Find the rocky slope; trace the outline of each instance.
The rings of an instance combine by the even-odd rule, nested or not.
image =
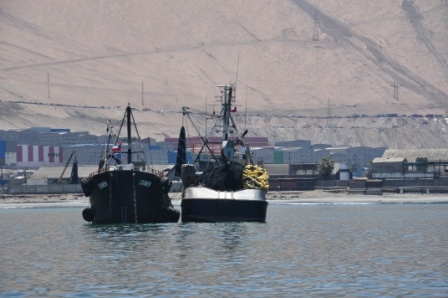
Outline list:
[[[350,0],[340,1],[217,1],[209,0],[187,1],[170,0],[138,1],[73,1],[65,0],[31,1],[20,0],[0,2],[0,129],[21,129],[33,126],[61,127],[102,134],[107,120],[121,118],[123,106],[130,103],[140,111],[135,114],[144,134],[160,140],[167,136],[177,136],[182,120],[180,109],[184,105],[200,109],[215,107],[216,85],[232,82],[237,83],[237,102],[242,122],[250,128],[250,134],[268,136],[272,142],[278,140],[309,139],[314,143],[357,146],[385,146],[391,148],[443,148],[447,145],[444,119],[400,117],[378,119],[377,114],[448,114],[448,2],[443,0],[363,1]],[[362,118],[350,118],[354,114],[370,116]]]

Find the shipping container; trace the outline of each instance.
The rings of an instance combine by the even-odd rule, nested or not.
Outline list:
[[[274,163],[283,163],[283,151],[277,150],[275,150],[274,153]]]
[[[5,158],[5,165],[14,166],[15,166],[17,161],[16,156],[16,152],[8,152],[7,150]]]
[[[168,150],[170,151],[167,152],[167,163],[170,164],[175,164],[177,159],[177,151]],[[187,161],[188,162],[186,163],[193,164],[193,157],[191,152],[186,152]]]

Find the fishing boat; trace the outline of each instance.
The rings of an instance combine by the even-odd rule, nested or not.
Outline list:
[[[183,187],[181,202],[181,222],[265,222],[268,203],[266,199],[266,193],[268,189],[268,174],[263,167],[254,164],[249,145],[245,144],[244,140],[247,130],[240,134],[232,115],[236,110],[234,93],[235,89],[234,84],[218,86],[220,93],[217,97],[220,102],[221,110],[219,114],[204,113],[215,121],[209,135],[203,136],[194,124],[192,115],[196,113],[186,106],[182,108],[183,114],[194,126],[202,142],[202,146],[195,159],[195,164],[183,164],[181,168],[181,176]],[[221,136],[216,137],[216,133]]]
[[[181,213],[174,208],[168,195],[171,185],[171,181],[162,175],[163,173],[150,168],[147,161],[141,140],[130,105],[128,104],[117,135],[113,134],[113,127],[109,120],[107,126],[107,133],[108,139],[105,144],[103,155],[99,163],[98,170],[90,174],[88,178],[81,179],[81,184],[84,194],[89,197],[90,207],[83,210],[82,215],[85,220],[94,224],[127,223],[155,223],[178,222]],[[119,137],[124,126],[127,130],[127,134],[124,138]],[[131,136],[134,130],[137,137]]]

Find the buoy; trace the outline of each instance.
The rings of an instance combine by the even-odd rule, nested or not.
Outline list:
[[[90,196],[92,189],[91,183],[89,178],[82,178],[80,181],[81,187],[86,197]]]
[[[164,194],[168,194],[171,188],[172,184],[171,180],[165,177],[164,176],[161,180],[163,192]]]
[[[89,222],[92,222],[93,220],[94,214],[92,210],[93,209],[87,208],[85,208],[82,213],[83,219]]]

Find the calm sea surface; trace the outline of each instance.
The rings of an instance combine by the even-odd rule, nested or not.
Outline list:
[[[267,223],[235,223],[197,224],[193,223],[120,225],[93,226],[83,221],[81,214],[83,207],[57,208],[6,208],[0,205],[0,296],[5,297],[448,297],[448,204],[285,204],[269,202]]]

